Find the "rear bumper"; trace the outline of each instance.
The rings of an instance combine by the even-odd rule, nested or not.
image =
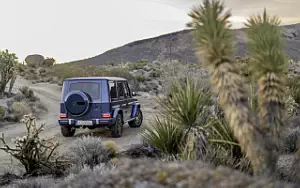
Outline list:
[[[92,125],[78,125],[75,123],[79,120],[73,119],[69,119],[65,118],[67,119],[59,119],[58,121],[59,125],[64,126],[80,127],[84,126],[89,127],[89,126],[94,127],[102,127],[109,126],[115,123],[115,119],[113,118],[94,119],[90,120],[80,120],[83,121],[92,121]]]

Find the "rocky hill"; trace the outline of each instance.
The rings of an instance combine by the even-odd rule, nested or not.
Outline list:
[[[184,30],[182,31],[176,32],[156,37],[143,40],[136,41],[114,49],[112,49],[100,55],[90,58],[82,60],[71,62],[77,64],[100,65],[116,64],[122,62],[135,62],[144,59],[150,62],[157,60],[160,61],[173,60],[177,60],[186,63],[195,63],[198,61],[194,53],[193,42],[191,32],[191,30]],[[300,60],[300,23],[297,24],[282,26],[282,34],[286,42],[286,52],[288,56],[292,59],[296,60]],[[238,30],[233,30],[236,41],[237,47],[235,55],[241,56],[245,56],[246,48],[245,44],[246,42],[245,29],[236,29]]]

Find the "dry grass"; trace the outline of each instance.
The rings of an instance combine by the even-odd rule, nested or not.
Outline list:
[[[18,120],[18,121],[22,119],[21,118],[25,115],[33,113],[32,112],[30,108],[26,103],[25,101],[21,101],[19,102],[14,102],[12,105],[12,111],[15,116]]]

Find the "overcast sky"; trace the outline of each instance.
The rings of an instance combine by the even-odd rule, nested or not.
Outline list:
[[[63,62],[87,58],[100,54],[107,50],[138,40],[184,29],[186,29],[186,23],[190,21],[187,14],[192,6],[201,3],[201,0],[1,0],[1,8],[0,12],[1,20],[0,48],[9,50],[16,53],[21,62],[29,54],[36,53],[53,57],[59,62]],[[265,6],[270,13],[280,16],[285,24],[300,22],[300,0],[225,0],[226,5],[232,9],[234,26],[239,28],[247,15],[255,13],[262,12]]]

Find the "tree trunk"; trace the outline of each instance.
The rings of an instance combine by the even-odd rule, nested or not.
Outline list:
[[[6,84],[2,82],[0,82],[0,98],[3,98],[4,96]]]
[[[11,79],[10,82],[9,90],[8,93],[10,97],[12,95],[12,91],[14,84],[16,80],[16,75],[14,74]]]

